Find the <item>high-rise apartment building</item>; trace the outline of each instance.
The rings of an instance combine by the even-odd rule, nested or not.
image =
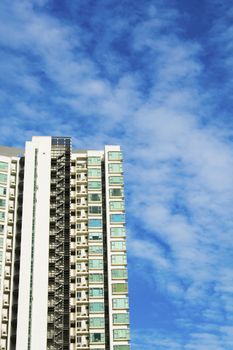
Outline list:
[[[66,137],[33,137],[31,142],[26,142],[25,151],[8,148],[0,148],[0,270],[1,350],[74,350],[78,349],[103,350],[129,350],[129,316],[126,247],[123,169],[122,165],[122,154],[119,146],[106,146],[103,151],[85,150],[72,151],[71,139]]]

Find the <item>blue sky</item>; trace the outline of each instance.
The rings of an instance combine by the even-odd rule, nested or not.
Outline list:
[[[1,123],[0,144],[12,146],[21,146],[34,135],[72,135],[74,148],[102,148],[104,144],[120,144],[124,150],[127,204],[132,339],[132,350],[229,350],[233,348],[233,171],[232,126],[233,48],[232,39],[233,7],[231,2],[222,0],[148,0],[144,1],[116,0],[9,1],[1,0],[0,5],[0,113]]]

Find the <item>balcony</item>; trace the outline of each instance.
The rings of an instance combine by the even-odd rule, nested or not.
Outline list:
[[[78,283],[77,282],[76,287],[78,290],[88,289],[88,284],[86,283]]]
[[[86,255],[77,255],[76,259],[77,259],[78,262],[83,261],[87,261],[88,260],[88,256]]]

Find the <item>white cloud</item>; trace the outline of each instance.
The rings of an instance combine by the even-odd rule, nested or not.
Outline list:
[[[141,227],[140,238],[137,232],[130,235],[129,248],[131,257],[142,263],[142,268],[150,265],[153,269],[152,281],[175,303],[179,301],[184,308],[198,306],[207,326],[225,317],[226,325],[219,335],[214,335],[208,330],[196,329],[197,325],[192,323],[192,317],[186,315],[185,323],[190,322],[189,336],[184,343],[174,335],[152,334],[134,338],[136,350],[165,349],[226,350],[231,344],[230,336],[232,331],[228,324],[232,318],[232,246],[233,156],[231,146],[225,138],[225,131],[202,122],[202,117],[210,117],[213,111],[212,106],[206,103],[214,96],[200,86],[200,77],[206,73],[200,58],[203,49],[200,44],[183,38],[177,24],[178,12],[156,3],[146,8],[144,14],[135,18],[134,14],[128,19],[116,17],[114,21],[104,12],[106,30],[102,34],[101,40],[94,43],[90,55],[86,46],[95,34],[88,33],[79,26],[79,17],[75,27],[43,11],[37,12],[31,3],[26,1],[12,2],[11,8],[4,0],[0,5],[0,44],[8,49],[0,70],[6,74],[6,82],[12,92],[20,83],[27,94],[3,93],[2,100],[13,109],[1,111],[1,142],[6,143],[13,135],[17,145],[39,133],[65,134],[73,136],[74,146],[90,148],[100,147],[105,143],[121,143],[125,151],[127,187],[129,194],[129,216]],[[124,34],[130,37],[124,42],[133,57],[130,62],[118,56],[114,41]],[[230,44],[224,52],[227,66],[231,56]],[[231,32],[231,28],[220,38],[223,43]],[[226,27],[221,22],[214,32],[219,34],[219,29]],[[140,61],[140,70],[135,64]],[[38,1],[42,7],[46,2]]]

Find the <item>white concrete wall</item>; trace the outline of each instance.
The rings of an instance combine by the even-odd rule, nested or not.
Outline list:
[[[29,307],[30,287],[31,265],[32,233],[33,205],[34,179],[35,150],[38,149],[36,191],[34,254],[33,265],[32,305],[31,340],[31,350],[45,350],[47,341],[47,310],[48,288],[48,271],[49,237],[49,221],[50,199],[50,174],[51,152],[51,137],[33,137],[32,141],[26,143],[25,164],[24,190],[21,245],[21,256],[19,290],[18,322],[17,329],[16,350],[26,350],[28,345]]]

